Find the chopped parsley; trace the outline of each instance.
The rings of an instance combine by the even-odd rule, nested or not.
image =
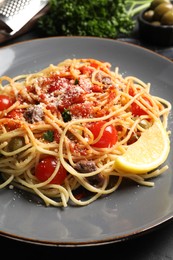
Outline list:
[[[64,109],[63,113],[62,111],[62,115],[64,122],[66,122],[71,121],[72,117],[70,111],[68,109]]]
[[[76,85],[80,82],[79,81],[76,77],[74,84],[75,85]]]
[[[47,131],[43,133],[43,137],[46,141],[53,142],[54,140],[54,131],[50,130]]]

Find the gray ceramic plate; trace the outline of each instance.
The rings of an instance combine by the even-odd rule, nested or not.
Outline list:
[[[74,208],[70,207],[63,209],[41,206],[27,198],[25,194],[21,194],[17,191],[4,189],[0,191],[0,234],[13,239],[18,239],[23,241],[45,245],[80,246],[98,245],[121,241],[140,235],[152,230],[173,217],[173,177],[172,173],[173,165],[173,155],[171,150],[167,163],[169,166],[169,170],[161,176],[155,179],[155,186],[152,188],[144,187],[140,187],[134,183],[127,183],[119,188],[116,192],[85,207]],[[37,71],[47,66],[51,63],[55,64],[67,58],[95,58],[111,62],[113,67],[118,66],[124,75],[133,75],[138,77],[147,82],[151,82],[153,94],[160,96],[172,102],[173,98],[173,63],[167,59],[143,48],[130,44],[114,40],[85,37],[87,38],[75,37],[56,37],[54,38],[40,39],[21,43],[5,47],[0,49],[0,75],[6,74],[12,76],[19,74]],[[168,127],[172,130],[173,122],[171,113]]]

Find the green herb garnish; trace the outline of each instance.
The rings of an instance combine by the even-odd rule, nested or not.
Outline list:
[[[63,113],[62,111],[62,115],[64,122],[66,122],[71,121],[71,117],[72,119],[70,111],[68,109],[64,109]]]
[[[43,137],[46,141],[53,142],[54,140],[54,131],[49,130],[43,133]]]
[[[74,85],[76,85],[80,82],[79,81],[78,79],[75,79]]]

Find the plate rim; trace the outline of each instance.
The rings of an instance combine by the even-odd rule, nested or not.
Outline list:
[[[151,226],[144,228],[140,230],[136,230],[136,232],[125,235],[127,236],[113,237],[108,238],[110,239],[102,240],[96,240],[92,241],[92,240],[84,242],[64,242],[56,241],[58,242],[53,241],[35,240],[30,238],[17,236],[14,234],[10,234],[6,232],[4,232],[0,230],[0,235],[17,240],[23,241],[25,242],[43,245],[47,245],[51,246],[55,245],[59,245],[67,247],[70,246],[84,246],[101,245],[105,244],[118,242],[127,240],[132,238],[146,233],[151,231],[156,228],[161,226],[165,223],[168,222],[173,219],[173,212],[165,218],[164,216],[162,220],[161,218],[159,223],[156,223]],[[0,51],[0,55],[2,50],[15,47],[22,46],[22,45],[34,42],[45,42],[48,40],[55,40],[62,39],[66,40],[71,39],[83,39],[96,40],[108,42],[113,42],[124,45],[125,46],[130,46],[136,49],[137,48],[153,55],[164,60],[173,64],[173,61],[166,57],[152,50],[145,48],[147,47],[140,46],[130,42],[126,42],[118,39],[114,39],[104,38],[85,36],[52,36],[54,37],[49,37],[32,39],[26,40],[19,42],[17,42],[1,47]]]

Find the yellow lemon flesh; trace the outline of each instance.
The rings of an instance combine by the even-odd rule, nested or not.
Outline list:
[[[134,143],[129,146],[126,151],[122,156],[118,156],[115,160],[115,169],[127,173],[142,174],[146,173],[155,169],[165,162],[168,156],[170,149],[170,140],[168,134],[160,121],[156,121],[151,127],[141,134],[141,137]]]

